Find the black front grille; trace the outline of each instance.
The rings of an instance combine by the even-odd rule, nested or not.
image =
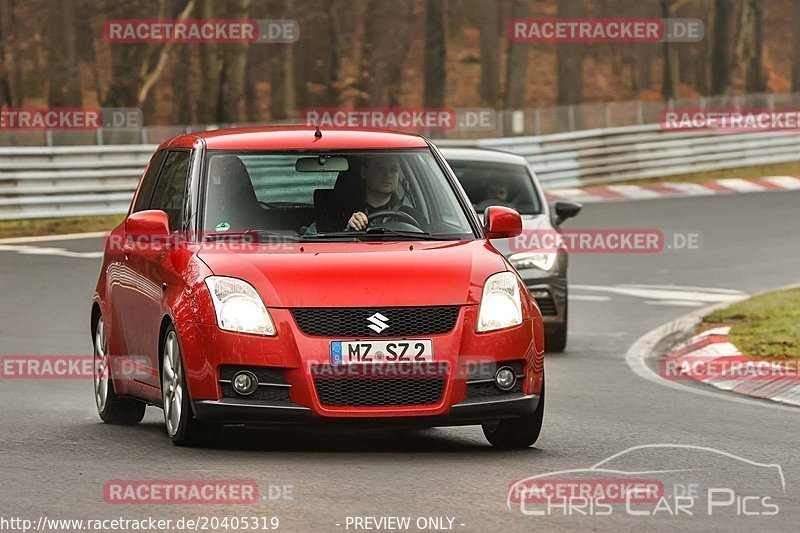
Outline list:
[[[554,301],[552,297],[549,296],[545,297],[535,297],[537,304],[540,309],[542,316],[557,316],[557,309]]]
[[[435,404],[441,400],[447,376],[447,367],[440,364],[433,363],[420,365],[409,365],[409,372],[395,372],[392,365],[360,365],[361,368],[346,368],[323,365],[312,367],[315,387],[320,403],[325,406],[337,407],[348,406],[370,407],[428,405]]]
[[[300,329],[305,335],[332,337],[399,337],[444,334],[450,332],[455,326],[459,312],[458,306],[437,306],[431,307],[363,308],[309,308],[293,309],[292,314]],[[371,330],[370,325],[378,326],[380,331]],[[369,321],[377,313],[386,318],[377,317]],[[389,327],[384,328],[382,323]]]

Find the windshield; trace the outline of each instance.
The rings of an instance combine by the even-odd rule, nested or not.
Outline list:
[[[341,238],[345,239],[364,238],[390,240],[421,238],[443,240],[459,240],[476,238],[467,217],[452,188],[430,151],[424,149],[403,151],[368,151],[333,153],[267,153],[210,151],[208,157],[204,217],[204,228],[207,233],[230,235],[246,232],[293,240]],[[362,217],[367,222],[363,225],[351,222],[352,217]]]
[[[516,164],[468,161],[464,160],[448,160],[449,164],[461,183],[476,210],[481,215],[488,206],[503,206],[512,208],[523,214],[533,215],[542,213],[542,208],[536,186],[526,165]]]

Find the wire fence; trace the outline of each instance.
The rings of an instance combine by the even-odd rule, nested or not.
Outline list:
[[[666,101],[646,101],[642,100],[590,103],[576,105],[510,110],[489,110],[493,118],[489,127],[474,128],[457,126],[447,130],[415,130],[433,139],[476,139],[540,135],[661,123],[664,112],[672,109],[723,110],[800,110],[800,93],[767,93],[741,96],[703,97]],[[172,125],[152,125],[128,129],[122,128],[75,131],[44,130],[34,131],[0,129],[0,146],[70,146],[156,144],[183,133],[233,127],[297,124],[306,123],[299,118],[272,122],[248,123]]]

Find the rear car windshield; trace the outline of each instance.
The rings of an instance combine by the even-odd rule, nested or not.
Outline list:
[[[454,190],[428,149],[400,151],[368,151],[333,153],[264,153],[220,151],[209,151],[207,156],[204,225],[205,232],[228,232],[264,231],[294,237],[313,238],[321,234],[346,231],[348,219],[359,210],[369,215],[382,211],[390,211],[385,217],[371,221],[371,228],[418,233],[447,240],[476,238],[474,232]],[[317,161],[336,162],[335,171],[315,171]]]
[[[513,208],[522,214],[536,215],[542,213],[542,207],[535,183],[526,165],[488,162],[479,162],[463,160],[448,160],[449,164],[461,183],[477,212],[482,214],[486,207],[493,206],[504,206]]]

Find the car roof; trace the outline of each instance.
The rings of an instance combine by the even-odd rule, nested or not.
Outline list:
[[[315,137],[315,127],[302,125],[300,126],[258,127],[217,130],[180,135],[163,143],[159,148],[193,148],[201,138],[209,150],[330,150],[427,148],[427,142],[423,137],[413,134],[382,130],[358,129],[335,129],[321,128],[322,138]]]
[[[441,152],[448,161],[472,161],[526,165],[528,164],[524,157],[517,154],[495,150],[476,148],[440,148]]]

